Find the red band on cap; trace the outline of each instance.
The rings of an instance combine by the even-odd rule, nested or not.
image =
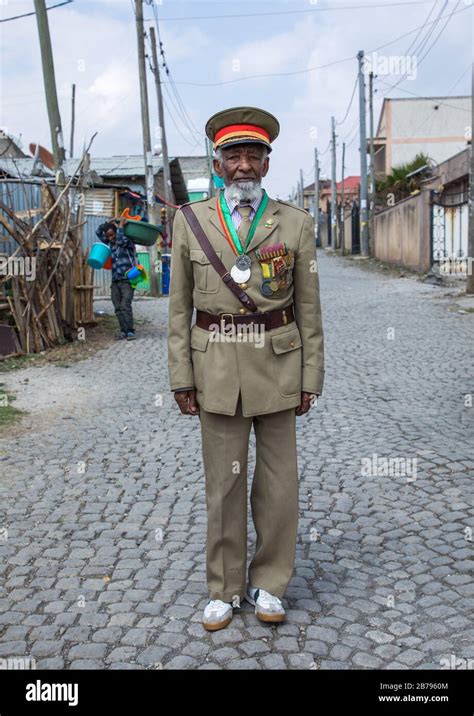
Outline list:
[[[220,129],[216,134],[214,139],[214,143],[217,144],[223,141],[223,140],[232,136],[248,136],[254,138],[259,138],[269,143],[270,145],[270,138],[268,132],[263,128],[259,126],[251,124],[236,124],[232,125],[229,125]]]

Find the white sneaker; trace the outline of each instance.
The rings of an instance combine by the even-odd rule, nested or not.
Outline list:
[[[231,622],[233,615],[233,608],[232,603],[227,603],[221,600],[210,600],[206,607],[205,606],[202,622],[204,628],[209,631],[219,630],[224,628]]]
[[[262,589],[249,587],[245,599],[251,604],[255,606],[255,614],[261,621],[268,622],[282,622],[285,617],[285,612],[281,600],[275,596]]]

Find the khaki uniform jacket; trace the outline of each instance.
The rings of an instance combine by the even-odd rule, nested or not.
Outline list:
[[[243,306],[225,284],[210,263],[180,210],[176,212],[173,227],[169,305],[168,359],[171,390],[193,386],[197,389],[197,400],[204,411],[234,416],[240,391],[242,400],[242,412],[245,417],[286,410],[300,405],[301,391],[322,394],[324,371],[323,334],[313,219],[309,213],[282,201],[270,199],[246,252],[252,260],[251,276],[244,289],[262,312],[294,304],[296,321],[263,333],[265,338],[263,348],[260,341],[210,341],[210,331],[191,324],[194,308],[214,314],[228,313],[239,314]],[[260,290],[262,272],[254,250],[283,241],[294,254],[291,264],[292,280],[287,288],[278,290],[269,297],[263,296]],[[234,264],[236,258],[223,232],[216,209],[216,197],[191,204],[192,208],[217,254],[229,271]]]

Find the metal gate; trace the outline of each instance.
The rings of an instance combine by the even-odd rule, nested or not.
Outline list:
[[[450,262],[458,265],[456,273],[465,274],[467,266],[468,246],[468,203],[455,206],[444,206],[437,204],[432,204],[432,263],[446,264]]]
[[[351,217],[352,239],[352,254],[360,254],[360,214],[359,207],[358,203],[354,200],[351,207]]]

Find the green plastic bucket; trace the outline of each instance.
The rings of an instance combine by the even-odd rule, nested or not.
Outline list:
[[[162,227],[151,224],[147,222],[131,220],[128,220],[124,227],[124,234],[136,244],[147,246],[151,246],[154,245],[161,231]]]

